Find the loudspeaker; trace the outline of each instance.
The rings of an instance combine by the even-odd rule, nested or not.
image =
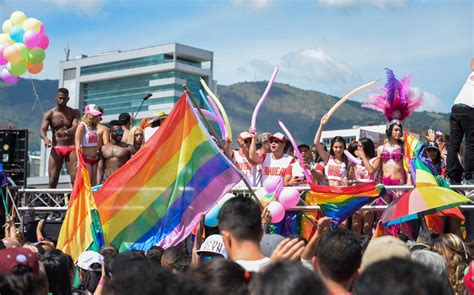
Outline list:
[[[22,129],[20,130],[0,130],[0,159],[3,165],[3,168],[7,175],[9,177],[15,182],[17,186],[27,186],[27,174],[28,152],[28,129]]]

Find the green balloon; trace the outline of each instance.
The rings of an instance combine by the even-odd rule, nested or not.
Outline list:
[[[26,65],[24,61],[21,61],[14,64],[8,63],[7,68],[8,72],[12,75],[16,76],[20,76],[26,72]]]
[[[38,64],[42,62],[45,58],[45,53],[43,49],[39,48],[32,48],[34,49],[30,49],[27,58],[28,62],[32,63],[33,64]]]
[[[28,53],[29,52],[28,48],[24,45],[20,43],[17,43],[13,45],[15,46],[20,50],[21,56],[21,60],[23,60],[27,59]]]

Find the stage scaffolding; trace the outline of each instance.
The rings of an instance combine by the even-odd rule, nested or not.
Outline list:
[[[17,187],[6,187],[7,206],[14,212],[15,221],[23,231],[25,223],[30,221],[32,215],[39,214],[50,214],[55,215],[56,220],[63,218],[66,211],[71,189],[40,189]],[[295,206],[286,210],[289,211],[316,211],[320,210],[320,206]],[[388,205],[374,205],[370,204],[363,207],[362,210],[377,211],[382,211],[386,209]],[[392,191],[404,191],[413,189],[415,187],[408,185],[401,186],[385,186],[386,189]],[[451,188],[458,191],[474,191],[474,185],[453,185]],[[246,189],[235,189],[230,192],[240,195],[250,196],[250,192]],[[474,210],[474,203],[472,200],[471,203],[460,206],[461,210]],[[309,186],[297,187],[302,193],[309,190]],[[253,188],[254,191],[262,188]]]

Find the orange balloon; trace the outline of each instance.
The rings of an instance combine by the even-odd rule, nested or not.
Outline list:
[[[27,61],[26,66],[26,67],[29,73],[33,74],[37,74],[37,73],[41,72],[44,66],[43,62],[36,64],[28,63]]]

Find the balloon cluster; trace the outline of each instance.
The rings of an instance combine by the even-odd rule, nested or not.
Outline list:
[[[296,188],[292,187],[282,187],[282,181],[280,177],[268,177],[264,183],[264,187],[256,192],[258,198],[262,205],[266,206],[272,218],[272,223],[277,223],[283,220],[285,213],[285,208],[288,208],[296,206],[300,200],[300,193]]]
[[[34,18],[28,18],[22,11],[16,11],[11,14],[9,19],[3,22],[2,29],[3,33],[0,36],[0,65],[6,65],[1,71],[0,76],[4,82],[10,84],[14,83],[27,71],[32,74],[36,74],[42,71],[43,67],[43,61],[45,58],[45,50],[49,45],[49,40],[45,33],[45,28],[42,22]]]

